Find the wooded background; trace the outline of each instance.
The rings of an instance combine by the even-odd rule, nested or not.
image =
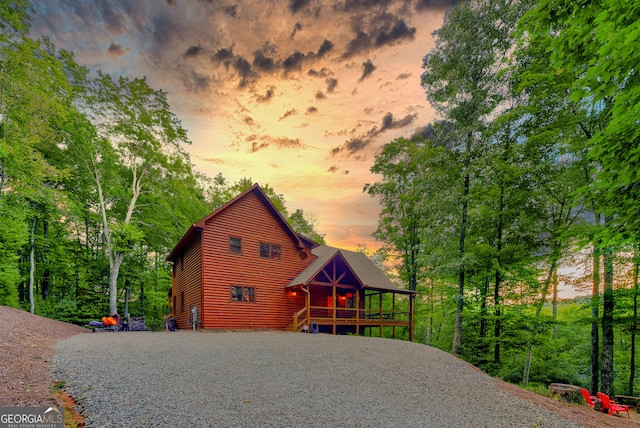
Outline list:
[[[462,2],[448,10],[441,28],[435,32],[436,46],[424,56],[421,80],[427,99],[440,116],[420,133],[387,143],[371,168],[380,181],[364,184],[364,191],[380,199],[382,207],[376,237],[384,247],[369,255],[406,287],[420,292],[416,307],[416,337],[428,344],[454,353],[491,374],[524,386],[545,388],[551,382],[571,383],[608,394],[637,392],[635,352],[640,231],[640,123],[640,90],[637,60],[640,56],[640,5],[631,0],[570,1],[566,0],[491,0]],[[130,79],[98,73],[94,75],[49,41],[28,38],[30,2],[23,0],[0,1],[0,303],[80,325],[113,312],[145,316],[151,327],[159,328],[169,309],[170,266],[163,260],[188,227],[251,185],[250,178],[231,184],[221,175],[211,178],[194,172],[186,147],[190,142],[178,118],[172,113],[164,91],[150,87],[144,78]],[[297,232],[323,243],[323,236],[300,208],[289,214],[283,195],[266,185],[267,193]],[[558,285],[569,282],[589,296],[562,303],[557,298]],[[569,266],[580,274],[570,278],[558,273]]]

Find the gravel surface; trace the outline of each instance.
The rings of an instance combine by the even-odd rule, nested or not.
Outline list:
[[[508,392],[499,383],[472,366],[440,350],[411,342],[367,337],[277,332],[236,332],[214,333],[182,331],[80,334],[59,342],[52,370],[54,378],[66,381],[66,389],[80,405],[88,427],[428,427],[578,427],[575,423]]]

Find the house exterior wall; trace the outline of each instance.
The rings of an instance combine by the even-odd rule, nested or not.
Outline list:
[[[201,253],[201,238],[200,234],[178,257],[174,262],[172,269],[173,281],[173,288],[172,292],[173,302],[173,315],[180,329],[185,329],[192,328],[189,322],[190,318],[190,308],[194,306],[198,308],[198,318],[200,318],[202,306],[201,297],[202,284],[201,269],[202,260]]]
[[[298,292],[295,296],[285,290],[285,286],[315,258],[310,253],[306,259],[301,258],[297,243],[260,199],[252,191],[207,220],[202,233],[203,251],[203,280],[202,327],[213,329],[284,329],[292,322],[294,314],[305,306],[305,293]],[[232,301],[231,286],[252,288],[255,293],[253,302]],[[280,245],[282,259],[276,260],[260,257],[260,243]],[[241,254],[235,254],[230,251],[230,241],[232,237],[241,239]]]

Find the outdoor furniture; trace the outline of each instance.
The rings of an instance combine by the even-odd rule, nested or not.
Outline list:
[[[602,412],[606,411],[611,416],[614,412],[619,415],[619,411],[624,411],[628,413],[628,418],[630,418],[629,407],[628,405],[620,405],[611,400],[609,396],[603,393],[599,392],[598,391],[597,396],[601,401],[603,405]]]
[[[595,400],[599,399],[595,396],[591,396],[589,391],[584,388],[580,388],[580,390],[585,400],[586,404],[588,404],[592,410],[594,408]]]
[[[146,326],[145,317],[131,317],[128,324],[129,331],[148,331],[148,327]]]
[[[109,317],[111,318],[111,322],[115,322],[115,324],[105,323],[106,317],[103,318],[103,321],[90,321],[86,326],[92,329],[93,333],[97,332],[106,331],[114,332],[123,331],[120,317],[116,315],[115,318]]]

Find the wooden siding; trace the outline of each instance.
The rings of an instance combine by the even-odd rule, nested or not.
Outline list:
[[[292,321],[293,315],[305,306],[305,293],[298,290],[295,296],[285,289],[286,285],[302,271],[315,257],[311,255],[304,259],[300,258],[300,250],[292,236],[273,215],[254,193],[249,193],[208,220],[202,233],[203,247],[203,328],[218,329],[285,329]],[[255,302],[231,302],[231,286],[255,287]],[[260,257],[260,242],[281,245],[281,260],[273,260]],[[230,237],[239,237],[242,241],[242,254],[230,253],[229,242]]]
[[[190,308],[194,306],[198,307],[198,318],[201,318],[202,303],[201,300],[202,295],[201,290],[201,249],[200,242],[201,238],[199,234],[182,253],[178,257],[174,262],[174,272],[172,296],[175,296],[175,305],[173,309],[173,314],[180,329],[188,329],[192,328],[190,321]],[[181,299],[182,293],[184,293],[184,308],[182,308]]]

